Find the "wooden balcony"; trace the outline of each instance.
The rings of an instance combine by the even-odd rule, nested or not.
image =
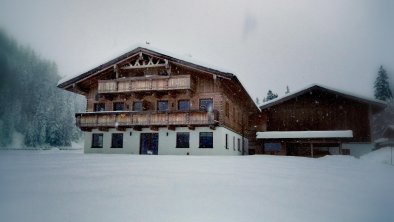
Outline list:
[[[173,128],[179,126],[187,126],[190,128],[197,126],[208,126],[213,127],[218,124],[218,113],[216,110],[211,112],[196,110],[189,111],[174,111],[168,112],[148,111],[140,112],[124,111],[102,112],[98,112],[76,113],[76,125],[83,130],[89,130],[93,128],[119,128],[123,129],[128,128],[155,127],[169,127]]]
[[[193,90],[194,86],[193,82],[191,79],[190,75],[178,75],[174,76],[158,76],[142,77],[122,78],[110,80],[98,80],[98,93],[117,93],[138,92],[159,91],[182,90]]]

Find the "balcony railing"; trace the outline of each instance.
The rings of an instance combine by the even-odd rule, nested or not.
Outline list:
[[[194,85],[191,79],[190,75],[178,75],[174,76],[158,76],[142,77],[122,78],[110,80],[98,80],[98,93],[117,93],[132,92],[155,91],[183,90],[188,90],[193,89]]]
[[[172,111],[166,112],[150,111],[138,112],[124,111],[102,112],[98,112],[76,113],[76,125],[81,128],[88,128],[103,127],[107,128],[128,127],[141,126],[139,127],[162,126],[204,126],[216,125],[218,122],[218,113],[216,110],[211,112],[196,110],[189,111]]]

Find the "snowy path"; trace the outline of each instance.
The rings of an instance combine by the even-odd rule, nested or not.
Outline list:
[[[39,222],[54,221],[177,221],[328,221],[394,221],[394,167],[346,157],[333,157],[317,159],[265,156],[216,157],[180,156],[91,155],[67,151],[0,151],[0,221],[35,221]]]

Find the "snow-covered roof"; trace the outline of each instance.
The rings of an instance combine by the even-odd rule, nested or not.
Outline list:
[[[259,139],[280,139],[311,138],[352,138],[353,136],[353,131],[351,130],[338,130],[334,131],[277,131],[257,132],[256,134],[256,138]]]
[[[260,109],[263,110],[291,99],[311,91],[317,89],[328,91],[335,94],[339,94],[345,97],[356,100],[375,105],[381,107],[385,107],[386,103],[383,101],[354,94],[354,93],[347,92],[343,90],[340,90],[318,84],[313,84],[306,87],[288,94],[282,97],[279,97],[264,103],[260,106]]]
[[[206,63],[194,58],[189,55],[178,55],[167,51],[162,49],[156,48],[146,44],[135,44],[126,51],[125,51],[119,56],[115,55],[109,58],[116,58],[108,61],[96,67],[91,68],[90,70],[81,74],[70,75],[63,78],[58,82],[58,87],[62,88],[78,80],[95,74],[108,67],[112,67],[112,66],[120,61],[124,60],[125,58],[133,56],[141,51],[147,53],[159,54],[160,56],[176,63],[192,66],[195,68],[199,69],[215,74],[223,75],[229,78],[235,76],[229,71],[224,68],[209,64]]]

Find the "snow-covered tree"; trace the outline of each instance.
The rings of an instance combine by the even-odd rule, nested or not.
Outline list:
[[[375,93],[374,91],[375,98],[384,101],[388,101],[393,99],[393,96],[391,91],[390,88],[388,80],[388,76],[386,70],[382,67],[384,66],[380,66],[378,73],[378,75],[375,81],[374,85]]]
[[[56,64],[50,61],[43,59],[39,56],[31,49],[26,47],[20,46],[0,29],[0,107],[4,107],[0,111],[0,147],[4,147],[10,145],[12,141],[12,136],[16,133],[24,135],[24,141],[19,141],[20,143],[30,147],[43,146],[61,146],[70,145],[71,140],[76,140],[81,134],[74,122],[74,113],[83,111],[84,107],[84,100],[82,96],[78,96],[66,91],[58,89],[56,85],[60,77],[58,74]]]
[[[270,90],[268,90],[267,95],[263,100],[265,102],[269,101],[278,97],[278,95],[274,93]]]

